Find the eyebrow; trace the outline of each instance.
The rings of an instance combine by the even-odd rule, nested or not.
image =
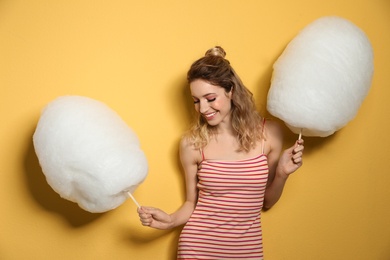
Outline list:
[[[216,95],[216,93],[208,93],[202,96],[203,97],[207,97],[211,95],[215,95],[214,94]],[[192,95],[192,97],[198,99],[198,98]]]

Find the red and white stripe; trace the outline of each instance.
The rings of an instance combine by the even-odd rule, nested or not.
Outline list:
[[[178,251],[178,259],[263,259],[263,253],[261,223],[260,217],[268,175],[268,168],[267,157],[263,154],[250,159],[234,161],[204,160],[201,164],[198,173],[199,180],[198,184],[199,194],[197,205],[191,217],[183,229],[180,237]]]

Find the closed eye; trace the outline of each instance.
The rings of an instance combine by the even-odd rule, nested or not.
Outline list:
[[[207,99],[207,103],[208,101],[210,103],[215,101],[216,100],[216,96],[215,98],[211,98]],[[194,104],[200,103],[200,100],[198,99],[194,99],[193,103],[194,101]]]

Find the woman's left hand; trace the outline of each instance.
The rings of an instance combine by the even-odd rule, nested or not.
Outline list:
[[[301,167],[303,163],[302,158],[304,147],[304,140],[302,139],[298,139],[293,146],[285,150],[281,156],[276,170],[277,174],[281,174],[286,177],[294,172],[300,167]]]

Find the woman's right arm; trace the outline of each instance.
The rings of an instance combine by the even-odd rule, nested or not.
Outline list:
[[[138,209],[140,219],[143,225],[159,229],[170,229],[185,224],[190,217],[195,207],[197,200],[197,176],[198,162],[201,160],[199,151],[194,149],[192,144],[187,139],[183,138],[180,143],[180,159],[184,170],[186,185],[186,200],[179,209],[170,215],[159,209],[151,207],[142,207]]]

